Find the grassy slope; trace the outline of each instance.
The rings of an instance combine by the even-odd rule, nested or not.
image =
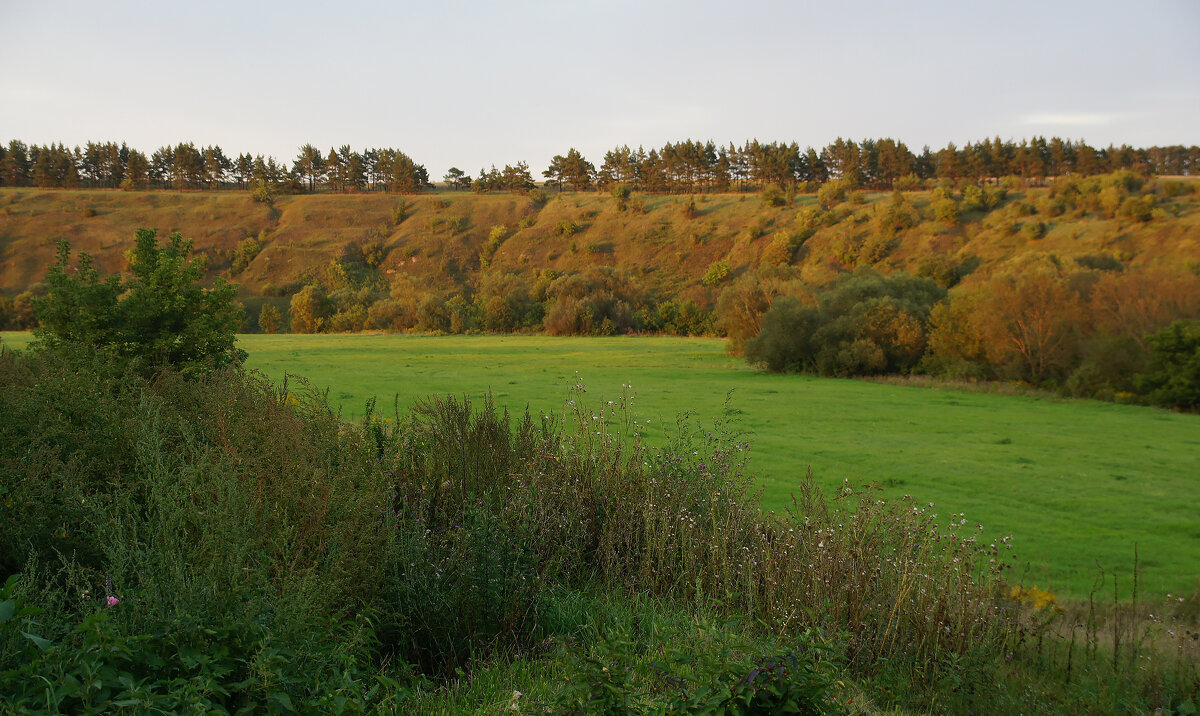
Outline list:
[[[765,208],[756,194],[698,196],[698,214],[689,220],[681,211],[689,197],[645,196],[645,213],[618,210],[613,198],[593,193],[554,195],[542,208],[523,196],[444,193],[407,197],[376,194],[291,196],[278,199],[274,208],[252,202],[245,192],[183,193],[16,189],[0,189],[0,291],[13,295],[43,276],[58,238],[67,238],[76,249],[92,252],[103,272],[118,270],[137,226],[157,227],[164,234],[177,230],[195,239],[199,251],[230,252],[241,239],[266,231],[267,247],[237,279],[249,295],[260,295],[267,284],[282,285],[308,275],[322,276],[330,260],[350,241],[365,241],[373,231],[384,237],[389,253],[381,269],[393,284],[407,277],[436,288],[450,289],[459,268],[469,273],[478,270],[478,253],[492,226],[502,224],[515,231],[494,255],[493,267],[505,271],[551,268],[561,271],[579,270],[591,264],[614,264],[629,269],[653,289],[703,293],[698,281],[711,261],[726,259],[737,273],[756,267],[776,233],[792,230],[795,214],[816,200],[803,195],[787,208]],[[1200,263],[1200,200],[1191,195],[1169,202],[1179,214],[1140,225],[1093,218],[1050,218],[1048,235],[1038,241],[985,228],[977,214],[958,227],[927,221],[903,234],[891,254],[875,265],[882,270],[912,269],[930,253],[942,253],[954,262],[979,263],[967,284],[1024,264],[1101,253],[1127,253],[1132,265]],[[863,238],[871,233],[876,203],[889,201],[890,194],[868,194],[864,205],[842,205],[853,215],[834,226],[820,229],[796,258],[807,279],[825,281],[846,267],[833,257],[844,238]],[[402,201],[410,205],[410,216],[397,226],[392,223],[392,208]],[[581,227],[574,236],[560,236],[555,227],[568,219]],[[437,228],[436,221],[460,220],[462,229],[451,233]],[[1009,194],[1009,201],[1037,198],[1044,189]],[[927,191],[908,194],[918,209],[929,204]],[[215,272],[228,273],[228,260],[219,258],[211,266]],[[761,226],[762,236],[750,239],[751,226]],[[521,219],[533,224],[519,229]]]
[[[398,395],[402,410],[420,397],[436,392],[482,396],[490,389],[499,404],[559,412],[578,373],[592,401],[616,399],[627,382],[636,394],[634,417],[651,420],[651,434],[659,439],[680,411],[691,410],[706,421],[717,415],[729,390],[753,445],[752,468],[759,474],[766,507],[784,509],[799,478],[811,467],[822,484],[879,482],[891,496],[906,493],[934,504],[944,518],[960,512],[984,525],[984,538],[1014,535],[1025,582],[1084,597],[1096,576],[1095,562],[1122,571],[1125,586],[1136,543],[1142,559],[1145,589],[1153,595],[1195,589],[1200,567],[1200,499],[1194,485],[1200,470],[1200,418],[1153,409],[1088,401],[1064,401],[758,373],[724,354],[720,340],[662,338],[565,339],[541,337],[440,337],[328,335],[324,336],[242,336],[241,345],[251,354],[250,365],[278,378],[286,372],[310,377],[353,417],[373,395],[390,411],[392,395]],[[25,337],[5,334],[8,345],[19,345]]]

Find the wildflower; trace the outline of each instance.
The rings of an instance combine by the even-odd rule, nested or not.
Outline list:
[[[119,604],[120,600],[114,596],[108,596],[106,599],[106,603],[107,607],[113,607]]]

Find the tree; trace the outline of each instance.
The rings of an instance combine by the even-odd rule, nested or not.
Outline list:
[[[771,307],[771,303],[778,295],[778,287],[762,280],[759,276],[746,274],[723,289],[717,301],[716,310],[717,325],[727,337],[726,350],[732,355],[742,355],[746,342],[761,332],[763,317]]]
[[[9,186],[27,186],[30,181],[31,162],[29,156],[29,149],[24,143],[17,140],[11,140],[4,158],[3,164],[0,168],[3,182]]]
[[[400,193],[416,193],[429,185],[429,181],[427,171],[424,166],[416,163],[409,156],[402,152],[391,150],[381,150],[380,167],[384,172],[388,190]]]
[[[273,334],[278,332],[283,326],[283,318],[281,313],[278,308],[271,304],[267,304],[261,308],[258,320],[258,324],[261,330],[267,334]]]
[[[339,154],[335,148],[331,147],[328,152],[325,159],[325,165],[327,172],[327,177],[331,190],[336,191],[345,191],[344,162],[345,157]],[[343,147],[343,150],[348,150],[348,147]]]
[[[993,279],[978,307],[980,324],[991,362],[998,367],[1005,366],[1020,379],[1039,382],[1058,376],[1071,364],[1076,345],[1076,326],[1080,323],[1081,309],[1079,297],[1064,283],[1046,272],[1034,272],[1017,277],[1001,276]]]
[[[308,192],[314,191],[317,183],[324,173],[325,163],[320,150],[309,143],[300,148],[300,152],[294,163],[293,168],[296,174],[308,181]]]
[[[582,191],[589,188],[596,173],[593,165],[585,159],[577,149],[571,147],[566,156],[558,155],[553,157],[548,169],[542,172],[543,176],[556,182],[560,193],[566,184],[576,191]]]
[[[1138,379],[1138,385],[1154,403],[1186,409],[1200,408],[1200,322],[1177,321],[1148,339],[1150,354],[1146,375]]]
[[[818,308],[805,305],[795,296],[782,296],[775,301],[762,319],[762,328],[757,335],[746,342],[744,350],[747,361],[752,364],[761,365],[773,372],[782,372],[794,369],[811,369],[814,350],[812,338],[821,324],[821,317]]]
[[[926,342],[926,326],[932,305],[945,297],[945,291],[929,280],[898,274],[884,277],[872,271],[861,271],[841,279],[820,293],[817,307],[806,306],[795,296],[783,296],[775,301],[762,319],[762,330],[745,344],[747,362],[765,365],[770,371],[813,370],[823,375],[857,375],[877,373],[904,373],[912,370],[924,351]]]
[[[516,193],[525,193],[534,188],[535,183],[529,171],[528,163],[524,162],[518,162],[515,166],[511,165],[506,165],[503,170],[501,177],[503,188]]]
[[[130,371],[146,374],[167,365],[188,372],[241,363],[246,353],[234,347],[235,333],[244,311],[236,299],[236,287],[217,277],[211,289],[198,285],[204,274],[204,259],[191,256],[192,242],[175,232],[160,248],[155,229],[137,229],[134,248],[128,252],[129,276],[113,275],[102,278],[88,254],[81,252],[77,267],[71,271],[69,243],[60,241],[56,264],[52,265],[45,281],[47,293],[34,303],[42,327],[36,332],[39,348],[53,350],[73,346],[112,354]]]
[[[147,187],[150,165],[145,155],[141,151],[133,150],[128,155],[126,176],[121,183],[122,188],[128,190],[141,190]]]
[[[471,177],[467,175],[460,169],[456,167],[451,167],[446,173],[443,178],[444,182],[451,188],[455,190],[469,188],[471,184]]]
[[[331,312],[327,293],[322,285],[307,285],[292,297],[290,305],[291,328],[294,333],[315,333],[321,331],[325,326]]]

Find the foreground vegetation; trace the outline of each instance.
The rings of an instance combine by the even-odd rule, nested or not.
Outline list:
[[[448,398],[420,402],[411,413],[385,420],[373,411],[346,425],[315,391],[291,381],[285,388],[232,367],[191,378],[161,371],[150,379],[129,374],[91,350],[0,355],[0,692],[11,712],[140,712],[161,709],[361,712],[381,708],[418,712],[500,709],[512,704],[522,713],[726,710],[732,714],[789,702],[813,713],[899,706],[949,712],[1109,712],[1161,708],[1184,714],[1197,697],[1196,603],[1147,605],[1123,596],[1113,602],[1107,580],[1088,612],[1077,615],[1036,590],[1010,590],[1008,545],[982,539],[975,524],[935,518],[927,507],[850,487],[829,495],[803,481],[789,515],[764,515],[752,497],[735,424],[684,425],[661,447],[644,442],[643,423],[623,402],[590,402],[580,391],[561,418],[510,414]],[[1112,595],[1138,594],[1124,577]]]

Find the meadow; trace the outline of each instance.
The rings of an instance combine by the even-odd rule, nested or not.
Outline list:
[[[359,417],[370,398],[389,416],[395,400],[402,411],[429,394],[464,396],[478,402],[488,394],[511,411],[561,415],[575,385],[584,384],[591,407],[617,400],[628,385],[634,413],[652,442],[664,440],[685,410],[705,425],[721,415],[727,398],[752,449],[751,465],[766,510],[785,510],[807,469],[823,487],[877,483],[884,498],[911,495],[921,503],[932,503],[940,521],[967,519],[992,540],[1011,535],[1018,560],[1013,577],[1069,597],[1086,598],[1102,569],[1119,573],[1127,589],[1136,545],[1144,594],[1152,596],[1194,591],[1200,571],[1200,506],[1194,479],[1200,472],[1200,425],[1196,416],[1112,403],[765,374],[726,354],[721,340],[668,338],[556,338],[536,336],[245,335],[238,342],[249,354],[248,366],[279,380],[290,374],[327,389],[347,420]],[[28,335],[5,333],[5,346],[20,347]]]

